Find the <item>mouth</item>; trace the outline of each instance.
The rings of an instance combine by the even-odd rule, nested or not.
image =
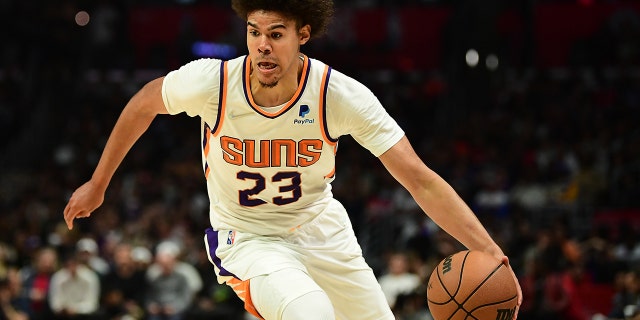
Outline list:
[[[268,62],[258,62],[257,64],[258,70],[259,68],[261,72],[269,72],[274,70],[278,65],[274,63]]]

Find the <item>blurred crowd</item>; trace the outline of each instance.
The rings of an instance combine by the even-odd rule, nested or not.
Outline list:
[[[159,116],[116,172],[101,208],[69,232],[61,215],[70,193],[90,176],[110,131],[125,103],[145,82],[170,70],[155,56],[154,68],[136,68],[133,47],[126,39],[126,5],[113,6],[98,0],[88,29],[66,22],[78,9],[74,1],[57,0],[38,8],[34,2],[0,2],[0,25],[14,32],[0,34],[0,135],[0,227],[0,319],[243,319],[242,305],[228,288],[217,283],[202,243],[202,233],[208,224],[208,202],[200,160],[199,118]],[[419,155],[464,198],[506,252],[522,284],[524,299],[519,319],[640,319],[640,53],[640,35],[640,24],[630,23],[621,31],[627,35],[609,49],[607,65],[584,66],[588,54],[578,55],[582,64],[550,69],[502,66],[496,71],[466,67],[414,70],[357,67],[358,56],[345,51],[336,64],[324,61],[368,85],[405,130]],[[427,278],[440,260],[464,248],[435,225],[375,159],[349,137],[341,137],[333,192],[349,211],[366,258],[374,270],[399,320],[430,319],[425,300]],[[306,52],[313,57],[336,57],[317,46]],[[579,49],[593,53],[604,49],[581,43]]]

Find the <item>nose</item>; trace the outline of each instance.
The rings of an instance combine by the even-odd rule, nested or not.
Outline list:
[[[271,52],[272,48],[266,36],[262,36],[258,47],[258,52],[262,54],[268,54]]]

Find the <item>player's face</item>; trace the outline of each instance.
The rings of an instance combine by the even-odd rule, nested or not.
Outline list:
[[[287,18],[278,12],[258,10],[250,13],[247,18],[247,44],[252,63],[253,75],[256,76],[261,85],[265,87],[274,87],[278,84],[279,80],[285,77],[295,77],[297,80],[297,74],[299,61],[299,50],[300,46],[308,41],[310,33],[310,27],[307,25],[297,30],[295,21]]]

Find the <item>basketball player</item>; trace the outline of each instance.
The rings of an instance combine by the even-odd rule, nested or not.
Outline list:
[[[302,53],[299,49],[313,37],[322,34],[333,11],[333,2],[328,0],[287,1],[261,0],[233,0],[233,9],[246,22],[248,55],[225,61],[214,59],[199,59],[148,83],[129,101],[116,123],[92,178],[73,193],[64,211],[64,217],[69,228],[73,228],[73,219],[87,217],[102,203],[105,191],[114,172],[137,139],[143,134],[157,114],[177,114],[182,112],[202,119],[202,162],[210,199],[210,228],[204,234],[205,245],[219,281],[231,286],[245,303],[245,308],[257,317],[269,320],[395,319],[371,269],[365,261],[344,207],[333,198],[330,185],[335,173],[335,156],[339,136],[350,135],[381,161],[388,170],[411,194],[424,211],[440,226],[468,248],[487,252],[508,263],[507,258],[470,209],[448,184],[424,164],[414,151],[403,131],[388,114],[371,91],[353,79]]]

